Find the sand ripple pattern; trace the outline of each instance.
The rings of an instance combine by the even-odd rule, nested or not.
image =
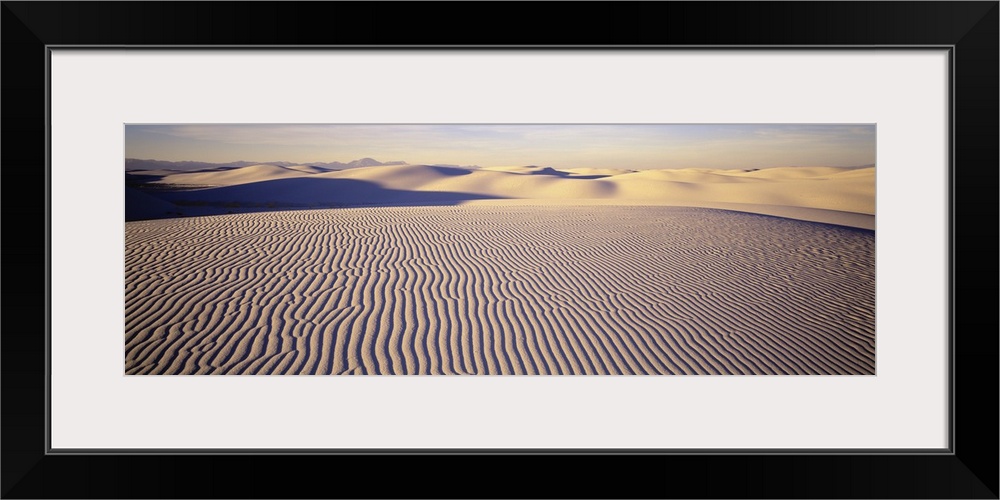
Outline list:
[[[875,239],[871,231],[736,212],[679,207],[543,206],[439,206],[435,207],[380,207],[260,213],[126,223],[125,372],[131,374],[875,374]]]

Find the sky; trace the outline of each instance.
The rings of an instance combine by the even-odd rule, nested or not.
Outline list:
[[[876,126],[872,124],[645,124],[415,125],[226,124],[140,125],[125,125],[125,158],[222,163],[241,161],[312,163],[341,161],[346,162],[368,157],[384,162],[403,161],[413,164],[441,164],[491,166],[548,166],[556,168],[620,168],[625,169],[724,168],[740,169],[791,166],[855,166],[876,164]]]

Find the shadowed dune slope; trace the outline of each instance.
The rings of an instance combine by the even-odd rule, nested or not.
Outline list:
[[[354,205],[393,204],[448,204],[460,201],[496,197],[467,193],[453,192],[441,190],[405,190],[386,188],[375,182],[345,178],[329,178],[314,176],[308,178],[292,178],[272,180],[207,189],[165,192],[159,195],[163,199],[181,205],[201,204],[237,207],[241,206],[250,207],[265,205],[277,207],[332,207]]]
[[[874,232],[767,216],[698,208],[634,206],[539,206],[379,207],[277,212],[132,222],[125,224],[125,373],[141,374],[875,374],[875,265]],[[287,179],[289,188],[308,188],[307,179]]]
[[[150,195],[142,191],[129,187],[125,187],[125,221],[173,217],[177,217],[181,213],[181,209],[172,203]]]

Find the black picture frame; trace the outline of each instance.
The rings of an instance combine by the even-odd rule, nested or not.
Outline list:
[[[3,260],[13,269],[46,270],[42,279],[26,279],[9,271],[2,322],[2,497],[7,498],[266,498],[359,497],[773,498],[998,498],[998,342],[996,273],[998,205],[998,39],[999,2],[673,2],[555,3],[545,9],[538,3],[446,2],[3,2],[2,32],[4,212]],[[300,454],[178,453],[50,454],[46,434],[47,418],[49,238],[47,186],[47,46],[131,46],[196,47],[367,46],[554,47],[770,47],[809,48],[950,47],[952,78],[952,163],[950,171],[950,303],[952,367],[951,446],[948,453],[914,454],[839,453],[684,454],[578,453],[369,453],[350,455]],[[370,471],[385,477],[376,483],[361,480]],[[453,19],[468,20],[468,26],[454,25]]]

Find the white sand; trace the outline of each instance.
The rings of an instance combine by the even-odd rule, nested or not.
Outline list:
[[[643,171],[509,167],[476,170],[418,165],[384,166],[332,172],[262,165],[227,171],[163,174],[160,187],[219,186],[185,191],[126,190],[126,212],[152,218],[171,211],[262,212],[126,222],[125,373],[130,374],[875,374],[874,169],[802,168],[791,169]],[[276,209],[352,205],[407,205],[283,211]]]

